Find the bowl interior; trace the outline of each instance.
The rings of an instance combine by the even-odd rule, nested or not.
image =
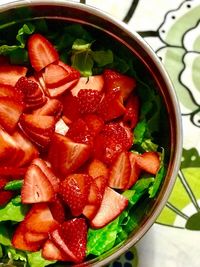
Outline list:
[[[105,42],[115,43],[116,49],[121,49],[121,52],[133,57],[135,65],[138,71],[137,76],[138,74],[141,80],[145,76],[145,80],[158,91],[163,101],[164,112],[163,119],[164,123],[159,126],[163,133],[160,137],[164,146],[168,148],[167,152],[168,164],[167,173],[159,192],[156,198],[151,200],[143,199],[140,205],[140,210],[143,209],[143,216],[135,209],[136,217],[139,223],[126,241],[99,257],[92,259],[83,265],[87,265],[104,266],[136,243],[146,232],[155,221],[165,204],[172,188],[174,183],[179,166],[180,160],[182,143],[181,124],[181,118],[177,99],[172,86],[159,60],[154,53],[138,34],[129,30],[126,25],[114,19],[110,16],[94,8],[72,2],[60,0],[52,2],[50,1],[22,1],[24,0],[0,6],[0,20],[2,25],[6,22],[9,30],[17,24],[29,20],[34,20],[42,18],[48,19],[52,21],[59,21],[59,23],[79,23],[84,25],[92,31],[94,35],[105,40]]]

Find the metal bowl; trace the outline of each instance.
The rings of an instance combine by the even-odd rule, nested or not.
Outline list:
[[[178,172],[181,157],[182,145],[182,137],[181,116],[178,101],[174,89],[166,72],[159,59],[153,51],[141,37],[135,32],[131,31],[126,24],[99,10],[83,4],[73,2],[69,2],[65,0],[26,0],[18,0],[0,6],[0,25],[5,22],[11,25],[20,21],[29,19],[46,18],[63,20],[67,22],[73,22],[83,24],[107,36],[116,42],[118,42],[137,58],[151,78],[162,98],[167,111],[168,121],[168,134],[167,132],[169,155],[169,163],[166,175],[156,199],[152,199],[145,210],[144,215],[141,219],[138,227],[130,234],[129,238],[119,245],[108,252],[94,259],[81,264],[81,266],[104,266],[126,251],[138,241],[147,231],[153,224],[165,205],[172,189]],[[18,10],[22,8],[25,8],[23,19],[19,14]]]

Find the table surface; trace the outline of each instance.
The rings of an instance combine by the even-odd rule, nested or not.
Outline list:
[[[161,59],[173,83],[180,103],[183,125],[183,151],[181,167],[172,193],[163,211],[153,226],[137,245],[110,265],[111,266],[120,267],[181,267],[185,266],[196,267],[200,267],[200,259],[199,255],[200,245],[200,155],[200,78],[199,72],[200,70],[200,0],[185,1],[181,0],[128,0],[124,1],[116,0],[87,0],[79,2],[91,5],[108,12],[115,17],[125,22],[129,25],[130,29],[138,31],[150,45]],[[1,0],[1,4],[10,0]]]

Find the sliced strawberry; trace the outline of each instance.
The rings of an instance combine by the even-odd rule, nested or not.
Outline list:
[[[36,242],[31,243],[33,242],[27,243],[25,240],[24,235],[25,231],[26,231],[24,226],[24,222],[21,222],[17,227],[12,238],[12,244],[14,248],[21,250],[29,251],[34,252],[39,250],[40,246],[40,244]]]
[[[0,80],[2,84],[7,84],[13,86],[15,86],[16,83],[20,77],[25,76],[27,72],[27,68],[22,66],[8,65],[1,65],[0,68]]]
[[[108,92],[104,97],[98,106],[97,111],[97,112],[102,119],[107,122],[120,117],[125,114],[126,110],[122,102],[122,97],[121,97],[119,88],[117,86],[117,88],[113,90]]]
[[[66,124],[64,116],[62,116],[62,118],[57,121],[55,127],[55,133],[57,133],[65,136],[67,133],[69,129],[69,128],[68,124]]]
[[[83,212],[83,214],[87,219],[92,220],[95,216],[96,215],[99,208],[100,207],[95,204],[87,204],[84,208],[82,214]]]
[[[55,194],[52,186],[50,182],[46,176],[37,165],[31,164],[33,165],[30,165],[25,175],[24,180],[24,181],[21,192],[22,203],[34,203],[47,202],[52,201],[52,200],[55,196]]]
[[[78,105],[78,107],[80,114],[85,114],[97,112],[96,111],[100,102],[102,98],[102,93],[96,90],[87,89],[83,89],[79,91],[77,95]]]
[[[88,174],[94,178],[98,177],[99,176],[103,176],[108,177],[108,175],[109,171],[107,166],[101,161],[97,159],[93,159],[89,165],[88,168]]]
[[[63,223],[64,222],[66,217],[64,204],[60,197],[58,196],[56,196],[55,200],[50,203],[49,202],[49,207],[51,212],[54,219],[60,223]]]
[[[99,189],[101,194],[103,195],[106,187],[107,187],[108,183],[108,178],[104,176],[99,176],[95,178],[96,185],[97,185]]]
[[[86,123],[83,119],[80,118],[75,121],[71,123],[67,132],[66,135],[68,137],[74,141],[78,143],[81,143],[86,144],[92,146],[93,144],[93,137]]]
[[[10,191],[1,189],[0,192],[0,207],[6,205],[14,195],[13,191]]]
[[[0,189],[3,189],[5,185],[6,185],[9,180],[5,177],[0,177]]]
[[[30,244],[34,243],[38,243],[38,245],[44,242],[48,237],[48,233],[37,233],[29,231],[25,231],[24,235],[24,239],[26,243]]]
[[[65,116],[72,121],[73,121],[79,118],[80,116],[80,114],[78,108],[78,104],[77,97],[75,97],[70,93],[72,92],[68,92],[64,95],[63,95],[61,100],[63,104],[63,112],[64,116]]]
[[[83,209],[87,202],[89,195],[91,182],[92,178],[90,176],[83,174],[74,174],[67,176],[61,183],[59,192],[62,198],[66,204],[70,207],[71,211],[74,216],[78,216],[82,213]]]
[[[48,206],[46,203],[40,203],[38,204],[33,204],[31,208],[27,215],[26,215],[24,220],[23,222],[24,226],[27,231],[35,233],[44,234],[48,233],[51,231],[52,231],[58,227],[58,222],[54,219]]]
[[[5,167],[0,167],[0,173],[1,175],[10,177],[15,178],[20,178],[24,176],[27,170],[27,168],[23,167],[25,168],[13,167],[7,167],[3,166]]]
[[[59,100],[55,99],[48,99],[48,100],[41,108],[34,110],[33,114],[40,115],[50,116],[54,116],[54,117],[57,121],[61,116],[63,108],[63,105]]]
[[[69,65],[64,63],[63,61],[59,60],[58,63],[58,65],[64,68],[68,73],[68,78],[67,82],[69,82],[73,80],[77,80],[77,83],[80,77],[80,72],[76,69]]]
[[[49,148],[49,152],[48,157],[53,169],[60,174],[64,176],[71,173],[76,170],[80,167],[89,159],[90,155],[90,147],[87,145],[74,142],[68,138],[59,134],[54,134]]]
[[[139,120],[140,102],[139,97],[136,95],[131,95],[128,100],[125,106],[126,107],[126,111],[124,117],[123,116],[123,120],[132,130],[135,127]]]
[[[44,160],[40,158],[37,158],[32,161],[32,164],[37,165],[40,169],[45,175],[51,184],[54,190],[54,192],[58,192],[59,191],[60,179],[54,174],[52,170]]]
[[[77,84],[78,80],[79,79],[75,79],[75,80],[70,81],[64,84],[57,87],[52,88],[48,88],[47,87],[49,96],[53,98],[58,97],[65,93],[66,91],[71,89],[72,88]]]
[[[102,200],[102,195],[100,190],[96,183],[96,181],[94,178],[91,182],[90,189],[89,188],[89,193],[87,203],[90,204],[94,204],[98,206],[99,206]]]
[[[47,66],[48,65],[58,60],[59,56],[56,50],[53,46],[45,37],[41,35],[36,33],[37,34],[33,34],[28,40],[28,53],[30,61],[32,66],[37,72],[41,70]]]
[[[0,84],[0,97],[8,97],[14,99],[18,102],[22,102],[24,97],[24,95],[16,90],[15,87],[7,84]]]
[[[59,249],[58,248],[52,241],[48,239],[44,244],[42,248],[42,257],[46,259],[46,260],[53,261],[65,261],[69,260],[67,258],[61,250]]]
[[[112,189],[108,187],[105,190],[101,204],[101,205],[96,215],[92,220],[90,223],[90,225],[94,228],[101,228],[108,224],[108,223],[112,221],[126,208],[128,204],[128,200],[122,195],[118,193]]]
[[[86,123],[92,134],[92,135],[96,136],[103,128],[104,127],[104,123],[102,119],[98,116],[95,114],[86,114],[83,118],[83,119]]]
[[[137,163],[140,168],[145,171],[154,175],[156,174],[159,169],[160,165],[160,163],[159,154],[156,152],[144,152],[142,155],[137,158]]]
[[[129,156],[128,152],[121,152],[110,167],[110,171],[108,183],[111,188],[120,189],[126,189],[129,181],[131,171],[131,167],[130,163]]]
[[[5,129],[8,133],[12,133],[15,129],[22,113],[24,108],[23,104],[20,103],[11,98],[5,97],[0,97],[0,123],[1,127]]]
[[[103,74],[104,79],[105,83],[105,88],[107,91],[111,91],[116,88],[119,88],[122,96],[123,100],[126,100],[129,96],[136,86],[136,80],[133,78],[115,71],[110,69],[106,69]]]
[[[137,162],[138,154],[137,154],[130,152],[129,153],[129,158],[131,166],[131,172],[130,174],[129,181],[126,187],[127,189],[132,187],[136,182],[139,178],[141,172],[141,168],[138,166]]]
[[[88,89],[98,91],[100,92],[103,91],[104,86],[104,82],[103,75],[94,75],[96,76],[85,77],[81,77],[78,82],[73,88],[71,91],[73,96],[77,96],[79,92],[83,89]]]

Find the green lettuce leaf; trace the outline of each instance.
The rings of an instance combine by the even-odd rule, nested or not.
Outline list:
[[[4,224],[2,222],[0,225],[0,244],[4,245],[5,246],[10,246],[11,244],[11,232],[12,230],[8,228],[12,228],[11,227],[7,228],[9,227]]]
[[[37,251],[39,252],[27,252],[28,263],[30,267],[44,267],[54,263],[56,262],[54,261],[45,260],[42,256],[41,253],[41,251]]]
[[[108,50],[92,51],[92,56],[94,61],[97,63],[98,67],[102,67],[112,63],[113,61],[113,53],[109,48]]]

